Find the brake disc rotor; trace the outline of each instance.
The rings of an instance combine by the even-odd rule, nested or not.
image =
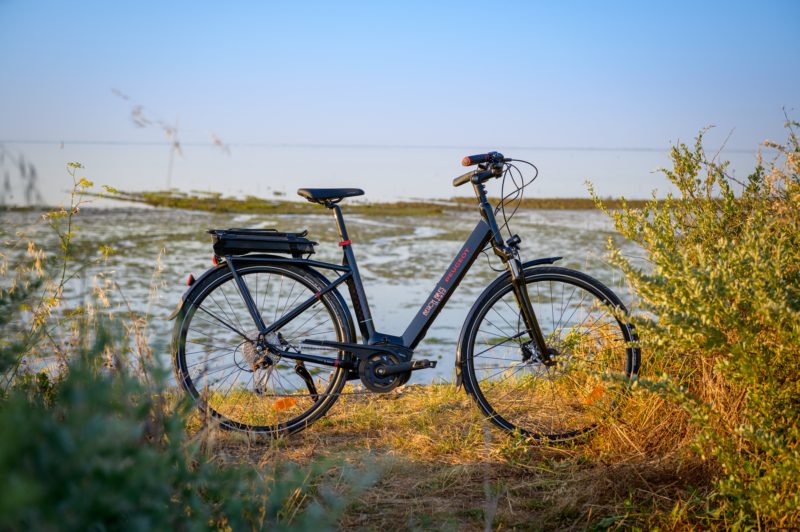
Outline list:
[[[397,357],[388,353],[375,353],[361,360],[359,364],[359,377],[366,388],[373,392],[380,393],[384,393],[392,390],[403,383],[404,373],[381,376],[375,372],[380,367],[386,367],[400,363]]]
[[[537,377],[552,380],[561,376],[567,372],[571,358],[570,354],[562,351],[560,342],[554,342],[547,349],[544,356],[540,355],[533,345],[527,346],[529,350],[523,352],[523,363],[528,372],[532,373]],[[555,345],[559,347],[552,347]]]

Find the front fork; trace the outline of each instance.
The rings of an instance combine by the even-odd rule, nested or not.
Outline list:
[[[549,353],[544,337],[534,312],[527,288],[521,262],[516,253],[505,262],[511,277],[512,287],[516,300],[522,315],[527,332],[537,350],[539,357],[546,358]]]
[[[550,353],[546,344],[544,337],[533,310],[525,281],[524,274],[518,251],[521,240],[518,235],[513,235],[507,242],[503,241],[493,210],[488,200],[485,187],[482,181],[473,182],[473,187],[480,205],[481,215],[489,226],[492,237],[492,245],[494,252],[504,263],[510,274],[512,282],[512,286],[517,303],[522,314],[526,330],[533,343],[539,359],[548,361]],[[498,178],[501,174],[495,174]]]

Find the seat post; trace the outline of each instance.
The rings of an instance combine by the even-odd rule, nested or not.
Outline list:
[[[362,282],[340,207],[335,203],[328,202],[325,206],[333,210],[336,221],[337,227],[341,240],[340,245],[343,249],[343,264],[351,268],[351,278],[347,282],[360,330],[364,338],[365,342],[371,341],[375,335],[375,330],[366,294],[364,290]]]
[[[332,210],[333,210],[338,232],[342,241],[346,241],[349,240],[346,227],[340,207],[335,203],[327,202],[325,206]]]

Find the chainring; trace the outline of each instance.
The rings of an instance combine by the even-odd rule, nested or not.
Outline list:
[[[358,369],[359,377],[366,388],[371,391],[377,393],[386,393],[396,388],[408,380],[408,376],[404,373],[382,376],[378,375],[376,371],[379,367],[386,366],[391,366],[400,362],[398,358],[394,355],[389,353],[374,353],[360,361]]]

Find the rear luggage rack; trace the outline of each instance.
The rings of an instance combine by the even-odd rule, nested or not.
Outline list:
[[[241,255],[266,252],[290,254],[295,258],[301,258],[305,255],[314,254],[314,247],[318,243],[305,238],[308,230],[297,233],[278,232],[274,229],[252,229],[232,228],[230,229],[214,229],[207,231],[212,237],[214,253],[218,256]]]

